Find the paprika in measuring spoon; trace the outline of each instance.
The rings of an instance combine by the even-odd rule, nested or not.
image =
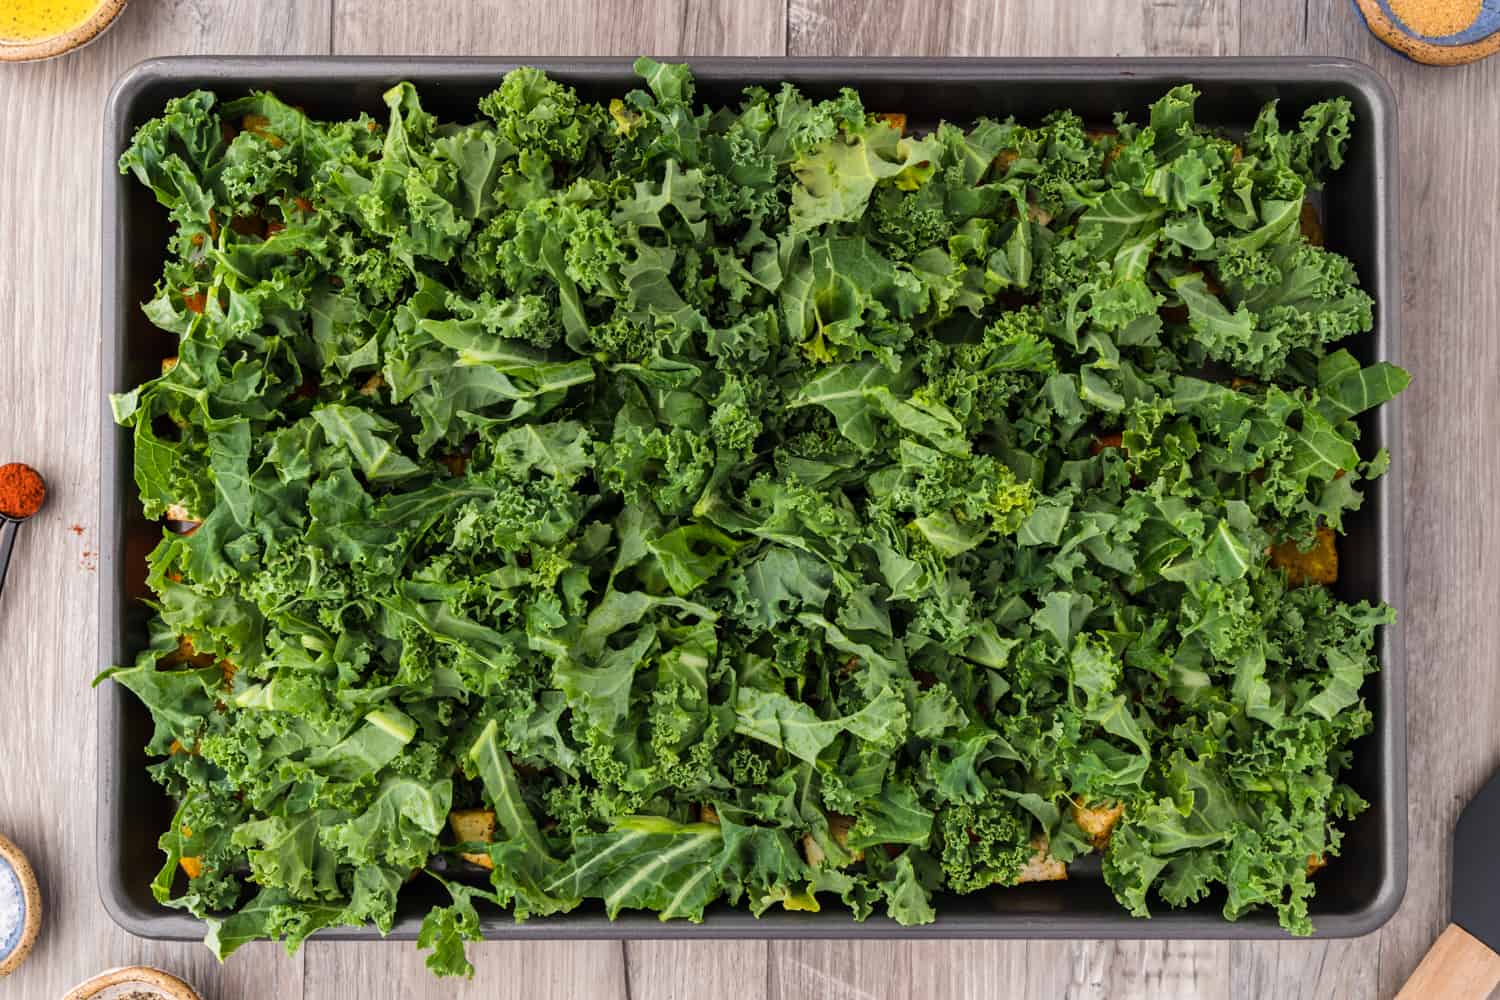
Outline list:
[[[45,483],[35,470],[21,463],[12,463],[0,466],[0,513],[9,518],[20,520],[30,517],[38,511],[44,501],[46,492]]]
[[[12,552],[22,522],[37,513],[45,501],[46,489],[44,480],[33,468],[20,463],[0,464],[0,592],[2,592]]]

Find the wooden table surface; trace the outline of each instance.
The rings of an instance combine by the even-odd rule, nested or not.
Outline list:
[[[1364,32],[1345,0],[399,0],[135,0],[109,35],[87,50],[47,64],[0,67],[0,461],[26,460],[45,472],[52,491],[46,511],[24,533],[0,611],[0,828],[23,846],[40,870],[47,922],[32,958],[0,986],[0,1000],[55,1000],[77,981],[114,964],[152,963],[183,974],[213,1000],[368,997],[662,998],[1111,997],[1391,997],[1447,920],[1450,833],[1458,811],[1500,759],[1500,548],[1500,463],[1495,442],[1500,420],[1500,59],[1448,71],[1417,66],[1384,49]],[[201,945],[148,943],[116,929],[98,902],[94,865],[94,697],[87,683],[96,670],[96,548],[99,430],[98,151],[103,100],[113,78],[140,58],[175,53],[441,54],[548,55],[644,53],[760,55],[1143,55],[1336,54],[1367,60],[1392,82],[1400,102],[1406,363],[1416,376],[1405,403],[1410,762],[1410,882],[1402,909],[1384,929],[1361,940],[1326,942],[665,943],[487,944],[470,948],[479,973],[470,984],[431,980],[411,943],[311,943],[292,958],[273,945],[248,946],[221,968]]]

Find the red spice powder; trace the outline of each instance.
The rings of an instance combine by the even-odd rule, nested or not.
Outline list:
[[[39,510],[45,498],[46,490],[44,481],[35,470],[21,463],[13,463],[0,466],[0,513],[15,518],[29,517]]]
[[[82,536],[85,530],[82,525],[75,523],[69,526],[69,530],[76,535]]]

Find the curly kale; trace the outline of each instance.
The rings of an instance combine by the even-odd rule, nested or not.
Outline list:
[[[144,514],[171,519],[147,565],[154,614],[148,650],[108,673],[150,709],[152,774],[178,803],[154,896],[205,919],[217,954],[264,936],[295,946],[322,926],[390,923],[414,869],[445,886],[419,937],[436,972],[461,974],[487,905],[527,918],[597,904],[698,921],[716,899],[761,912],[834,906],[926,923],[961,893],[998,891],[1098,850],[1106,883],[1131,913],[1214,900],[1229,920],[1261,907],[1303,934],[1316,877],[1365,803],[1344,777],[1373,718],[1361,695],[1389,609],[1336,598],[1337,534],[1388,457],[1361,444],[1355,418],[1403,390],[1407,374],[1341,349],[1375,319],[1350,261],[1318,244],[1306,196],[1340,166],[1353,122],[1347,101],[1318,103],[1285,131],[1271,105],[1239,144],[1198,124],[1192,87],[1174,87],[1139,121],[1093,131],[1075,114],[917,128],[918,108],[870,107],[851,89],[817,100],[788,85],[748,89],[736,104],[704,105],[687,67],[640,60],[641,87],[599,104],[533,68],[509,72],[470,122],[440,122],[408,83],[387,93],[388,121],[321,122],[265,93],[224,105],[203,91],[173,100],[121,157],[176,227],[147,317],[178,343],[162,374],[112,401],[132,440]]]

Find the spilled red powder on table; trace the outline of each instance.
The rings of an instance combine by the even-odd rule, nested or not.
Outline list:
[[[68,530],[83,540],[85,547],[81,552],[79,558],[79,568],[92,573],[97,570],[99,551],[88,547],[90,541],[85,537],[87,529],[79,523],[69,525]]]

